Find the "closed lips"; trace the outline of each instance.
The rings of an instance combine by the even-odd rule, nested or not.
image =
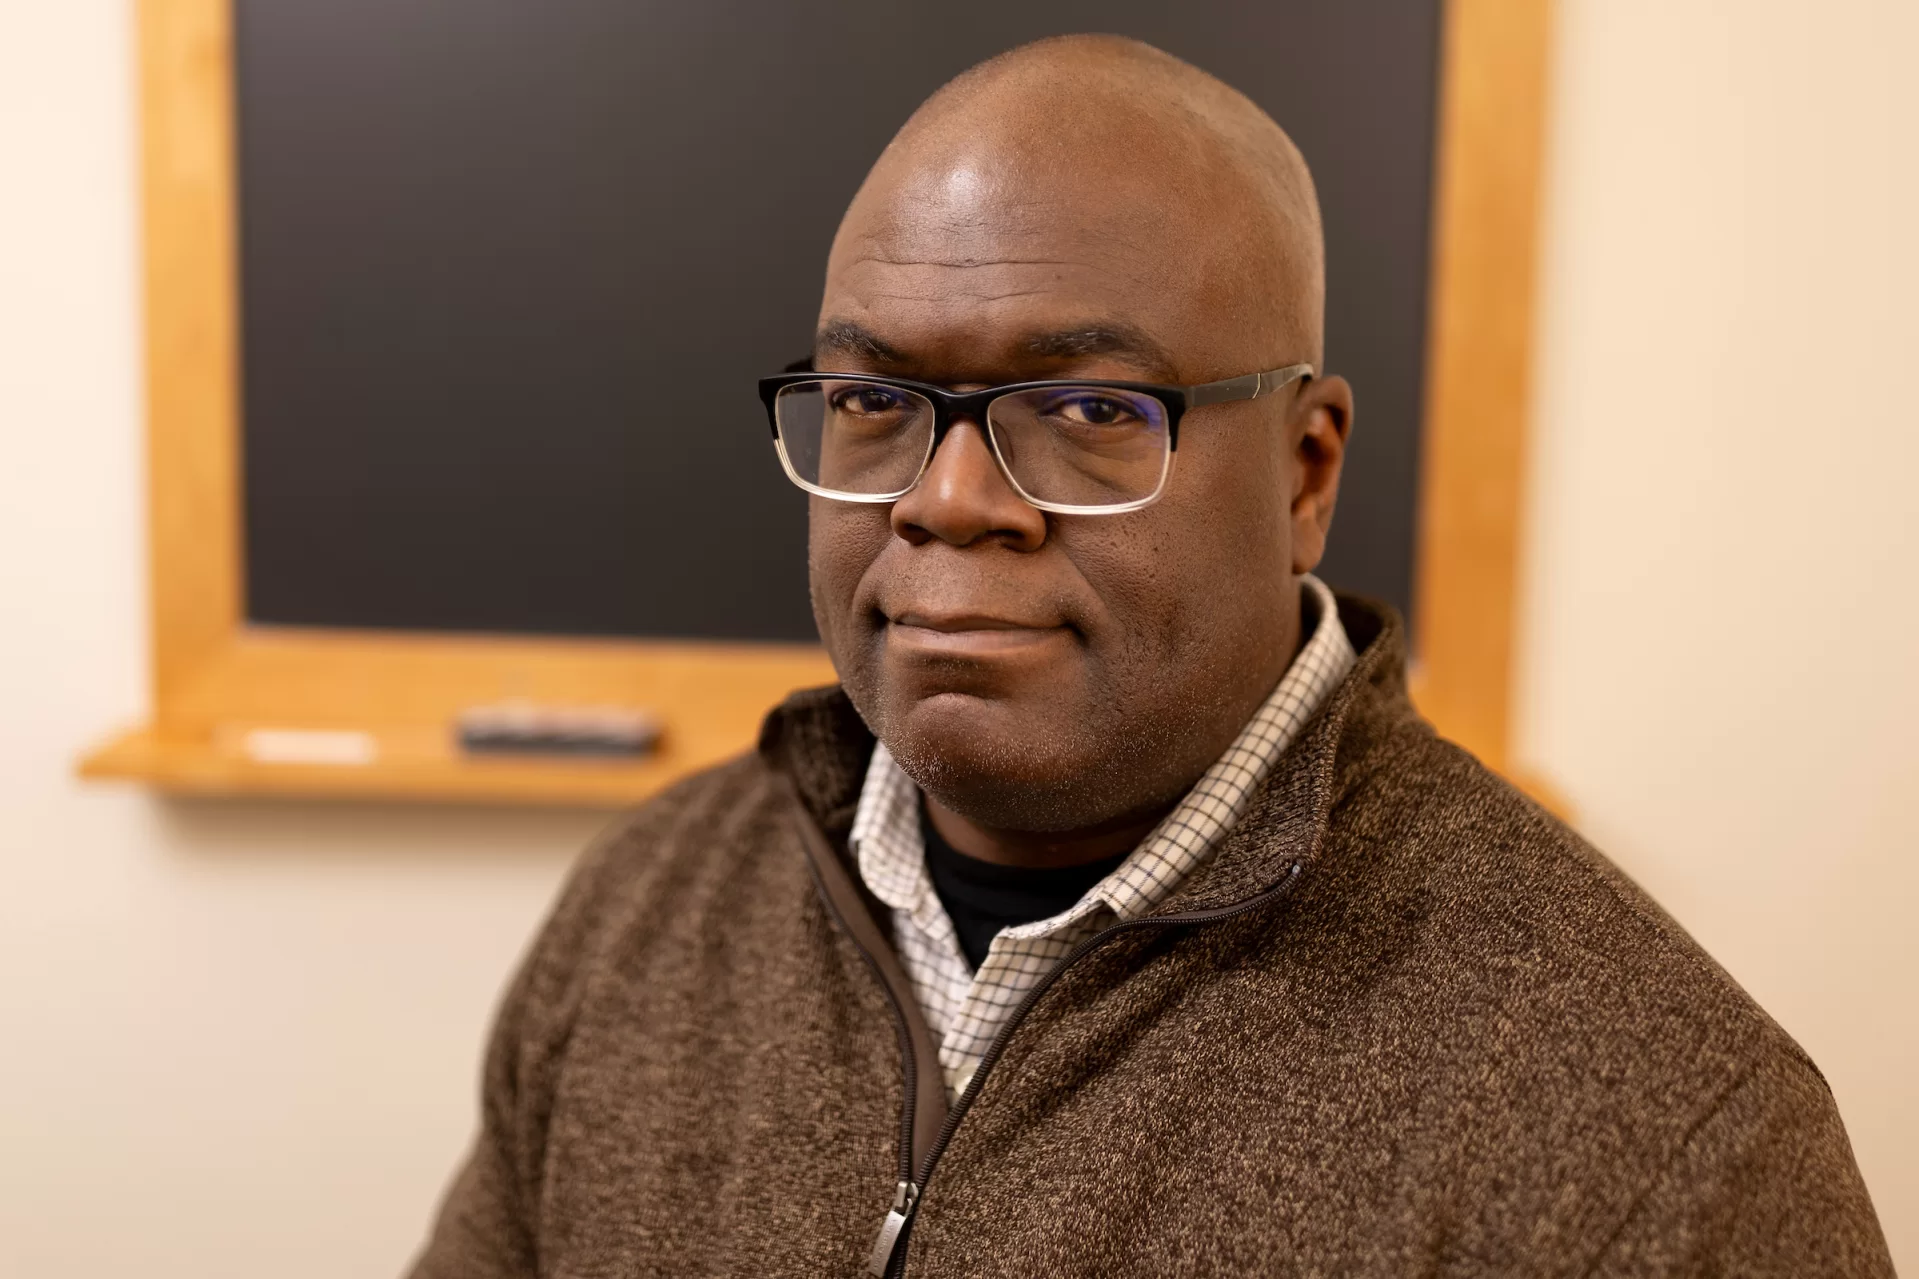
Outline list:
[[[1057,624],[1036,624],[982,615],[934,615],[909,611],[889,620],[892,636],[914,646],[951,651],[987,652],[1028,646],[1067,635],[1067,628]]]

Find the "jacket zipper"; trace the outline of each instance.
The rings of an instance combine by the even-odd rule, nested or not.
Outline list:
[[[1278,885],[1226,907],[1170,915],[1145,917],[1119,922],[1083,940],[1023,996],[994,1037],[960,1096],[956,1099],[914,1179],[911,1154],[912,1121],[917,1083],[911,1046],[907,1044],[903,1161],[908,1171],[897,1186],[893,1205],[883,1220],[868,1263],[869,1274],[884,1279],[899,1279],[904,1274],[907,1237],[922,1193],[943,1152],[1019,1024],[1035,1004],[1069,968],[1093,950],[1120,934],[1154,928],[1189,927],[1221,921],[1253,910],[1284,895],[1297,881],[1303,865],[1295,860]],[[882,984],[904,1026],[905,1012],[897,1007],[898,997],[883,980]]]
[[[913,1144],[918,1085],[918,1060],[907,1012],[880,965],[845,917],[812,856],[808,861],[820,897],[834,921],[851,940],[883,992],[894,1017],[905,1079],[905,1090],[899,1129],[899,1176],[893,1210],[888,1214],[887,1223],[899,1218],[892,1232],[896,1235],[917,1202],[918,1187],[913,1181]],[[801,814],[801,822],[811,827],[811,817]]]

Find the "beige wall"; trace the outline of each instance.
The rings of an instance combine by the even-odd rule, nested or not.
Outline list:
[[[1910,493],[1919,425],[1894,379],[1913,366],[1915,277],[1913,5],[1587,0],[1566,5],[1551,191],[1524,734],[1529,752],[1570,792],[1593,834],[1666,902],[1812,1051],[1832,1080],[1898,1255],[1919,1269],[1919,1122],[1909,1081],[1919,1069],[1918,931],[1903,919],[1919,885],[1919,750],[1903,730],[1919,716],[1910,564],[1919,547]],[[597,820],[589,815],[357,807],[173,804],[69,780],[71,754],[141,708],[140,460],[128,24],[120,0],[0,4],[0,935],[0,1275],[170,1278],[391,1274],[411,1249],[472,1121],[472,1081],[487,1008],[565,865]]]
[[[1811,1053],[1831,1082],[1888,1233],[1907,1271],[1919,1271],[1919,753],[1919,322],[1919,3],[1857,0],[1816,5],[1750,0],[1585,0],[1562,6],[1543,283],[1521,748],[1570,794],[1587,833],[1648,888]]]

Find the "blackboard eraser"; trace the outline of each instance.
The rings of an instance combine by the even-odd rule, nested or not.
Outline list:
[[[456,718],[456,737],[461,751],[474,754],[508,754],[577,757],[635,757],[649,753],[659,741],[660,725],[654,714],[640,709],[609,706],[572,707],[548,705],[525,700],[514,700],[469,708]]]

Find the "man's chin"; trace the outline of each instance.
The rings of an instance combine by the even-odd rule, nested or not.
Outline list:
[[[983,825],[1009,830],[1057,832],[1095,827],[1127,808],[1129,798],[1098,776],[1113,752],[1101,749],[1088,715],[1050,704],[1044,707],[962,693],[942,693],[916,699],[898,714],[886,717],[882,736],[898,763],[913,781],[947,807]]]

